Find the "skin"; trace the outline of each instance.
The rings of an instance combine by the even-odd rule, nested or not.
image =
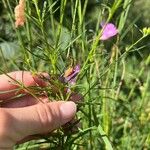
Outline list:
[[[67,102],[61,101],[53,102],[49,102],[47,98],[43,96],[39,98],[44,102],[38,102],[35,98],[25,91],[21,91],[21,93],[24,93],[24,96],[19,98],[15,98],[14,100],[9,99],[16,95],[16,94],[17,93],[11,90],[13,90],[18,88],[18,86],[14,84],[12,79],[5,75],[0,75],[0,100],[3,100],[0,104],[0,150],[12,150],[15,144],[24,142],[32,139],[36,137],[35,135],[38,134],[44,134],[48,133],[66,123],[72,119],[75,115],[76,111],[76,106],[74,102]],[[46,86],[46,84],[42,80],[37,77],[33,77],[30,72],[26,72],[18,71],[19,72],[15,72],[9,73],[9,76],[18,81],[23,83],[26,87],[33,86]],[[8,93],[2,94],[2,91],[12,91]],[[48,75],[46,74],[42,74],[46,77],[48,77]]]

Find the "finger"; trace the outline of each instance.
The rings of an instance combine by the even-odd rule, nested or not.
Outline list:
[[[47,97],[38,97],[38,99],[37,99],[34,97],[30,95],[25,95],[27,96],[20,97],[13,100],[9,100],[4,102],[4,103],[1,104],[1,107],[6,108],[16,108],[25,107],[37,104],[38,103],[45,103],[49,102],[49,101]]]
[[[46,84],[45,82],[36,75],[33,76],[30,72],[24,71],[18,71],[10,73],[9,72],[8,76],[4,74],[2,75],[0,75],[0,99],[5,99],[9,98],[13,96],[18,92],[12,90],[19,88],[19,85],[16,84],[15,81],[18,81],[22,83],[25,87],[34,86],[45,86]],[[44,73],[42,75],[47,78],[48,76],[48,74]],[[11,91],[9,92],[4,92],[6,91]],[[2,93],[3,91],[3,95]]]
[[[69,100],[75,102],[76,104],[81,102],[83,99],[83,97],[80,93],[72,92],[69,98]]]
[[[30,136],[29,136],[23,139],[22,140],[17,142],[16,144],[22,144],[29,141],[33,140],[37,140],[42,138],[36,135],[32,135]]]
[[[19,141],[15,144],[22,144],[28,141],[41,139],[42,138],[50,138],[48,137],[53,136],[53,133],[48,133],[44,134],[40,133],[42,134],[29,135],[31,136],[26,137],[20,141]]]
[[[21,140],[30,135],[38,134],[42,133],[46,133],[51,131],[57,128],[71,120],[74,116],[76,112],[76,106],[74,102],[63,102],[59,101],[61,102],[54,102],[42,104],[39,104],[32,106],[21,108],[14,109],[12,108],[0,108],[4,110],[2,111],[8,112],[6,113],[10,115],[7,115],[8,120],[12,123],[11,124],[7,123],[7,121],[5,125],[1,124],[0,128],[3,132],[5,136],[7,136],[14,140],[16,142]],[[1,128],[5,128],[3,129],[1,129]],[[1,136],[0,140],[2,138]]]

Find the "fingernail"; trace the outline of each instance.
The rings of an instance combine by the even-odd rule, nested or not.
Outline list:
[[[65,102],[61,104],[60,109],[63,119],[68,120],[68,121],[72,119],[75,115],[77,108],[76,109],[76,104],[75,103],[70,101],[71,102]]]
[[[45,79],[49,80],[50,78],[50,76],[46,73],[39,73],[34,75],[33,74],[33,78],[36,84],[38,84],[40,86],[47,86],[48,84]]]
[[[47,73],[41,73],[42,77],[43,75],[45,79],[46,78],[48,80],[50,80],[50,75]]]

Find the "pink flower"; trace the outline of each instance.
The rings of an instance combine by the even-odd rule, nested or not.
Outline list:
[[[69,75],[68,72],[67,72],[67,76],[63,76],[65,77],[65,82],[71,84],[69,85],[74,85],[76,81],[76,77],[77,75],[80,71],[80,67],[81,66],[77,65],[75,67],[71,69],[70,68],[66,71],[70,70],[68,71],[70,71]]]
[[[70,67],[63,73],[65,74],[62,74],[59,78],[59,80],[60,82],[68,85],[67,91],[65,92],[70,93],[71,92],[71,88],[70,90],[71,86],[75,85],[77,78],[77,76],[80,71],[80,67],[81,66],[77,65],[74,67]]]
[[[102,36],[101,34],[100,40],[107,40],[112,37],[118,34],[118,30],[116,26],[115,25],[111,23],[106,23],[108,24],[104,23],[103,23],[101,24],[102,28]]]

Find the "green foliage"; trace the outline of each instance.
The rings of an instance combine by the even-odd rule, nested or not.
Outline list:
[[[4,72],[9,72],[13,70],[27,70],[34,73],[39,72],[47,72],[51,75],[62,74],[70,66],[72,61],[76,64],[80,64],[81,68],[76,85],[71,89],[80,93],[84,96],[84,100],[79,104],[80,108],[77,114],[80,119],[81,127],[78,133],[74,134],[65,134],[58,130],[56,135],[51,136],[47,138],[42,136],[40,140],[38,140],[15,146],[19,150],[32,149],[55,149],[76,150],[80,149],[85,150],[111,149],[126,150],[126,149],[139,150],[143,149],[148,150],[150,145],[150,80],[150,58],[148,38],[149,38],[149,27],[146,26],[148,22],[149,12],[146,4],[141,7],[139,3],[143,4],[143,0],[137,0],[136,2],[132,0],[87,0],[83,1],[79,0],[42,0],[26,0],[26,24],[22,27],[14,28],[14,8],[17,4],[17,1],[2,0],[3,8],[0,4],[3,10],[0,15],[1,24],[0,25],[0,58],[1,68]],[[107,41],[100,41],[101,32],[100,23],[103,21],[112,22],[118,26],[119,31],[119,35]],[[140,10],[144,11],[141,16],[139,16]],[[138,22],[142,19],[142,25]],[[145,2],[149,4],[148,0]]]

